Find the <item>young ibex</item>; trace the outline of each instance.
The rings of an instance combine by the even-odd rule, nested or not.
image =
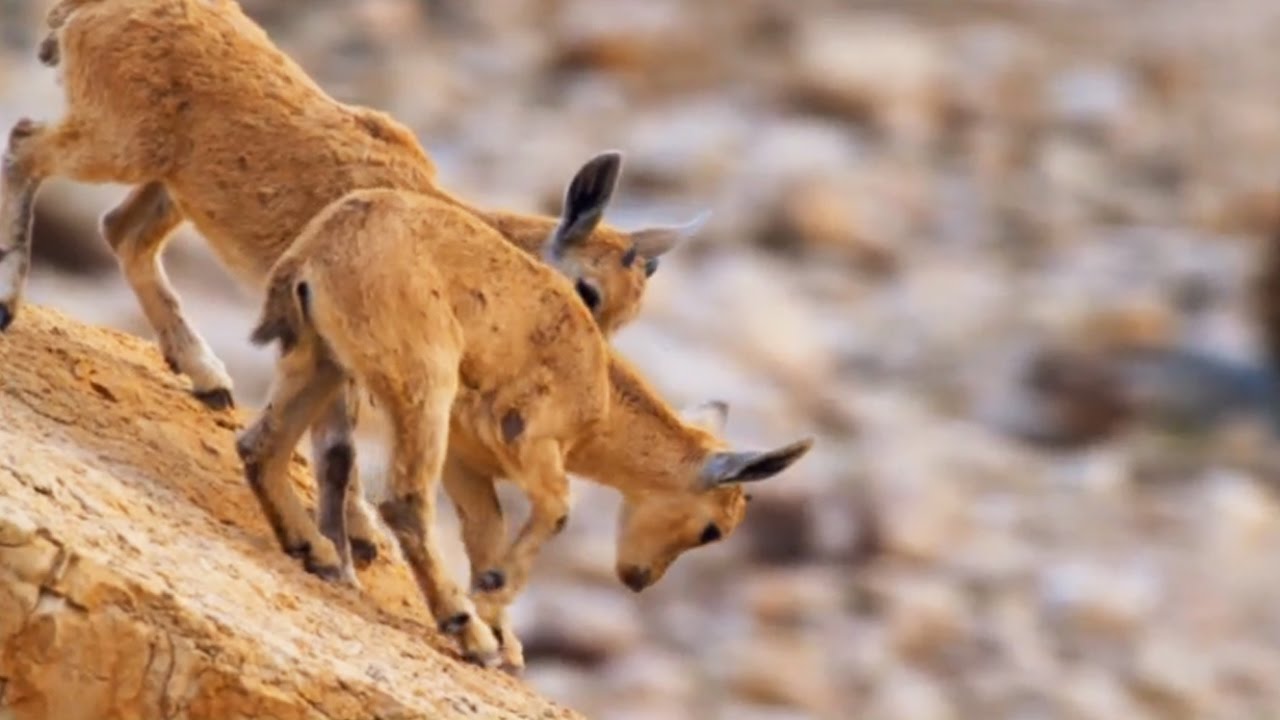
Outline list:
[[[628,233],[592,223],[548,246],[556,219],[473,209],[436,187],[434,166],[410,131],[383,113],[338,102],[327,95],[230,0],[62,0],[49,13],[50,36],[41,47],[41,59],[59,66],[67,98],[67,115],[51,127],[24,120],[13,128],[4,158],[0,212],[0,331],[16,318],[28,269],[33,206],[41,182],[50,177],[136,185],[127,198],[103,217],[101,226],[172,368],[190,377],[195,394],[214,408],[232,405],[231,382],[222,364],[184,317],[159,257],[167,238],[189,218],[227,266],[249,283],[260,287],[268,271],[315,213],[353,189],[383,186],[428,194],[475,215],[525,251],[541,256],[572,280],[603,331],[611,332],[634,316],[658,257],[697,226],[659,227]],[[342,473],[352,466],[351,433],[354,402],[343,392],[313,427],[312,442],[317,474]],[[597,219],[617,178],[619,156],[606,153],[584,166],[575,182],[583,196],[594,196]],[[373,559],[374,535],[352,492],[350,514],[352,548],[361,564]]]
[[[524,585],[538,548],[564,526],[569,508],[567,471],[616,487],[624,494],[618,549],[618,575],[636,592],[658,580],[680,552],[731,534],[743,517],[746,501],[739,483],[767,478],[786,468],[810,449],[809,439],[766,453],[731,452],[713,433],[683,422],[606,343],[567,279],[504,243],[491,226],[439,198],[392,190],[359,190],[332,204],[314,219],[272,272],[265,309],[254,338],[259,342],[279,340],[283,349],[269,405],[237,441],[249,481],[284,550],[304,553],[309,569],[330,577],[338,574],[341,527],[326,524],[342,516],[322,500],[319,529],[294,494],[285,473],[292,446],[350,377],[375,396],[391,422],[394,442],[389,497],[379,506],[443,631],[457,635],[466,656],[485,665],[498,661],[499,646],[491,625],[507,638],[503,608]],[[450,464],[451,492],[467,525],[479,609],[442,568],[434,537],[435,480]],[[492,477],[512,479],[530,498],[531,513],[514,542],[502,549]],[[579,221],[569,205],[556,235],[574,232]]]

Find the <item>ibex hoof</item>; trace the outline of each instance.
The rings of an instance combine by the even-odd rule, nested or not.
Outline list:
[[[464,630],[471,620],[471,616],[467,612],[462,612],[454,615],[439,622],[438,627],[439,631],[443,634],[450,635],[458,635]]]
[[[6,331],[12,323],[15,317],[14,313],[8,306],[0,304],[0,332]]]
[[[29,118],[21,118],[15,123],[10,132],[8,140],[9,144],[9,149],[13,150],[15,145],[39,131],[41,124]]]
[[[308,563],[311,553],[311,547],[310,543],[305,541],[296,545],[292,545],[284,547],[284,552],[291,557]]]
[[[359,569],[364,569],[372,565],[378,556],[378,550],[376,544],[372,541],[361,538],[350,538],[349,542],[353,563]]]
[[[217,388],[212,390],[202,391],[197,391],[193,393],[198,400],[209,408],[215,410],[226,410],[234,407],[234,401],[230,390],[223,388]]]
[[[316,576],[328,582],[347,582],[341,567],[336,565],[319,565],[314,563],[309,556],[304,562],[304,568],[307,572]]]
[[[483,668],[492,668],[498,665],[499,661],[496,653],[485,653],[473,651],[464,653],[462,658],[467,662]]]
[[[54,34],[49,34],[40,44],[37,55],[39,61],[43,64],[49,67],[55,67],[59,64],[60,58],[60,50],[58,40]]]

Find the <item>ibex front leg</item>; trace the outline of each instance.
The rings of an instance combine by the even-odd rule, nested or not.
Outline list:
[[[185,318],[178,296],[166,275],[160,255],[168,238],[184,219],[161,182],[150,182],[137,187],[118,205],[103,216],[100,225],[101,233],[111,247],[149,323],[155,332],[164,357],[171,368],[188,376],[192,380],[193,394],[212,409],[224,409],[233,406],[232,382],[222,362]]]
[[[488,569],[482,577],[489,577],[483,596],[487,602],[496,602],[502,605],[508,605],[527,583],[532,565],[543,544],[562,530],[567,520],[569,508],[569,484],[563,465],[563,456],[559,443],[553,440],[537,440],[521,448],[519,452],[519,471],[510,473],[531,500],[531,514],[517,537],[496,567]]]
[[[492,570],[501,559],[507,543],[507,534],[504,514],[496,493],[494,479],[469,470],[451,456],[446,462],[443,474],[444,487],[458,514],[464,545],[471,569],[471,586],[479,615],[493,630],[499,641],[503,669],[514,674],[521,672],[525,666],[522,646],[512,627],[505,605],[485,595],[485,590],[498,590],[506,579],[499,573]]]

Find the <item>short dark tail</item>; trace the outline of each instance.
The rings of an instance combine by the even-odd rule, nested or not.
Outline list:
[[[301,260],[287,257],[278,264],[271,274],[262,313],[250,337],[252,344],[263,346],[279,340],[282,350],[287,351],[296,345],[306,320],[307,305],[309,301],[309,287],[299,276],[302,266]]]

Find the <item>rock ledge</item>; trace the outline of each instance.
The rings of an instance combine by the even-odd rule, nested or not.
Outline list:
[[[578,718],[529,692],[516,680],[459,663],[450,644],[433,630],[408,574],[385,545],[382,559],[362,575],[363,592],[325,585],[278,552],[242,479],[232,444],[248,413],[210,413],[185,393],[184,381],[168,372],[154,345],[120,333],[85,327],[54,312],[29,305],[0,342],[0,718],[19,720],[70,720],[116,718],[266,719],[321,718]],[[296,457],[293,481],[306,484],[306,464]]]

